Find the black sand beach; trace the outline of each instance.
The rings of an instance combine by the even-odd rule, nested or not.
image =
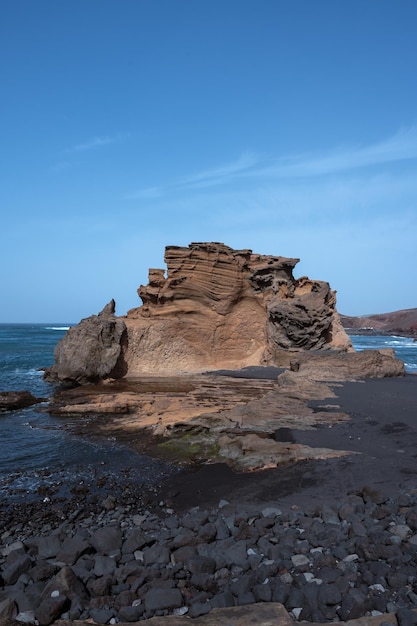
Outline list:
[[[275,436],[283,440],[352,451],[351,455],[332,460],[300,462],[268,471],[237,474],[222,464],[204,466],[195,471],[182,471],[162,482],[156,491],[139,494],[123,483],[103,500],[82,491],[65,504],[46,497],[39,506],[17,508],[0,521],[4,543],[0,560],[0,600],[4,617],[20,615],[22,621],[48,626],[58,619],[94,621],[99,624],[129,622],[169,615],[200,617],[211,611],[253,605],[256,617],[256,607],[280,607],[286,622],[299,621],[318,623],[370,619],[374,625],[416,626],[415,611],[417,604],[417,457],[417,375],[401,378],[369,380],[335,387],[338,397],[327,400],[351,416],[351,420],[309,431],[282,429]]]
[[[417,375],[408,375],[400,378],[369,379],[335,386],[334,390],[338,397],[329,399],[329,405],[339,405],[341,410],[351,417],[350,421],[316,429],[312,431],[288,431],[275,434],[280,440],[352,451],[352,456],[322,461],[304,461],[275,469],[247,474],[236,474],[224,464],[206,465],[194,472],[183,472],[170,479],[163,485],[161,497],[169,500],[175,508],[184,509],[194,506],[208,507],[217,504],[221,499],[237,503],[258,504],[273,501],[283,504],[304,506],[308,501],[324,503],[337,500],[366,486],[382,491],[393,498],[400,489],[417,489]],[[260,371],[255,367],[239,374],[252,377],[269,375],[274,376],[276,368]]]

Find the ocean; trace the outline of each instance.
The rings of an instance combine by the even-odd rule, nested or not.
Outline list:
[[[50,487],[64,497],[75,485],[92,484],[98,485],[113,479],[116,484],[122,475],[126,484],[135,484],[135,489],[150,488],[175,470],[168,464],[140,455],[109,439],[93,441],[78,437],[63,428],[63,419],[36,410],[43,405],[36,405],[25,409],[0,414],[0,492],[4,498],[29,501],[39,499],[39,494]],[[44,382],[42,369],[54,363],[53,351],[55,346],[69,328],[69,324],[0,324],[0,391],[27,390],[37,397],[48,398],[54,392],[54,385]]]
[[[122,475],[137,487],[150,487],[176,470],[167,464],[138,454],[111,440],[104,439],[93,441],[73,435],[63,427],[63,419],[50,416],[33,406],[22,410],[0,414],[0,492],[9,499],[28,500],[39,498],[43,488],[52,486],[63,495],[75,484],[99,484],[102,476],[113,477],[115,481]],[[56,344],[65,334],[70,324],[0,324],[0,391],[17,390],[28,390],[38,397],[49,397],[55,388],[43,380],[43,372],[38,369],[53,365],[53,351]],[[352,342],[357,350],[390,347],[394,348],[398,357],[404,361],[408,372],[417,372],[417,342],[403,337],[389,336],[352,336]]]

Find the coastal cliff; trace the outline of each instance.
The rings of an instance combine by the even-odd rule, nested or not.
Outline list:
[[[341,315],[340,318],[344,328],[359,334],[363,334],[374,335],[378,334],[383,335],[397,335],[417,338],[417,308],[405,309],[388,313],[369,315],[356,317]]]
[[[350,340],[343,328],[336,307],[336,295],[327,282],[306,278],[294,278],[293,270],[299,259],[256,254],[249,250],[235,250],[221,243],[191,243],[188,247],[168,246],[165,251],[166,269],[150,269],[148,285],[139,287],[138,294],[144,304],[120,318],[114,315],[115,306],[112,300],[99,315],[85,319],[70,330],[55,350],[55,364],[45,374],[49,380],[83,383],[109,378],[121,378],[127,375],[194,373],[218,369],[237,369],[249,366],[264,365],[288,366],[294,352],[335,350],[339,352],[353,351]]]

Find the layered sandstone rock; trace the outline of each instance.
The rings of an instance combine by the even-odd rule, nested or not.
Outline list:
[[[336,298],[328,283],[307,278],[294,279],[293,270],[299,259],[254,254],[251,250],[235,250],[221,243],[193,243],[188,247],[168,246],[165,252],[166,272],[162,269],[150,269],[148,284],[137,291],[144,305],[130,311],[123,320],[114,316],[114,311],[84,320],[63,339],[56,352],[56,362],[49,374],[57,380],[73,379],[78,382],[111,376],[150,374],[169,374],[271,364],[288,366],[291,353],[301,351],[320,351],[332,349],[344,352],[352,349],[350,340],[341,325],[336,308]],[[102,330],[103,321],[107,327]]]

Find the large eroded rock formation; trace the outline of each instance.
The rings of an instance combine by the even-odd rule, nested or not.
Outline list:
[[[129,311],[126,317],[117,319],[107,306],[101,314],[84,320],[67,334],[56,348],[54,366],[47,372],[50,379],[84,382],[101,378],[145,374],[169,374],[230,368],[235,369],[253,365],[288,365],[293,352],[335,350],[345,352],[352,349],[350,340],[342,327],[336,308],[336,298],[328,283],[307,278],[294,279],[293,270],[299,259],[256,254],[249,250],[235,250],[221,243],[193,243],[188,247],[168,246],[165,252],[166,269],[149,270],[149,283],[137,291],[144,305]]]

